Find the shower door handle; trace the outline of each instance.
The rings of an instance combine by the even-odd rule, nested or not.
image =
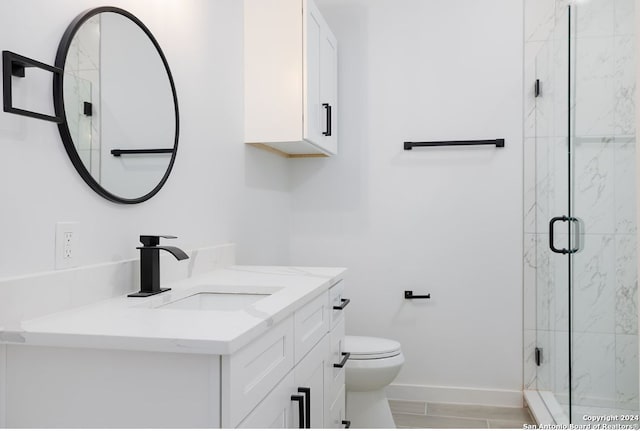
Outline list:
[[[551,250],[555,253],[563,254],[567,254],[569,251],[566,249],[557,249],[554,244],[554,226],[556,222],[560,221],[564,222],[568,221],[568,217],[564,216],[559,217],[554,217],[550,220],[549,225],[549,246]]]
[[[565,248],[559,249],[555,247],[554,228],[555,223],[559,221],[566,222],[575,222],[577,227],[579,227],[580,223],[578,219],[574,217],[562,216],[558,217],[554,217],[550,220],[549,225],[549,246],[551,250],[555,253],[562,254],[567,254],[576,253],[580,248],[573,248],[570,250]],[[576,228],[576,245],[578,240],[579,235],[578,228]]]

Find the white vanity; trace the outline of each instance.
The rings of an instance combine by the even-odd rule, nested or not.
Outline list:
[[[19,330],[4,332],[6,356],[5,425],[10,428],[286,428],[296,428],[302,425],[317,428],[342,428],[349,424],[345,414],[344,368],[333,365],[346,362],[342,350],[345,329],[343,268],[315,268],[230,266],[167,284],[171,291],[148,298],[117,297],[22,322]]]

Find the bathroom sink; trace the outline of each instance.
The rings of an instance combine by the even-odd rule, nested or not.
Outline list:
[[[204,292],[194,294],[185,298],[171,302],[158,308],[168,309],[191,310],[206,310],[229,311],[235,311],[243,309],[256,302],[271,295],[269,294],[254,294],[232,293],[223,293]]]
[[[236,311],[244,309],[260,300],[264,299],[281,289],[281,287],[265,286],[200,286],[198,287],[189,289],[178,296],[172,296],[169,300],[159,304],[156,303],[154,308],[181,310],[229,311]]]

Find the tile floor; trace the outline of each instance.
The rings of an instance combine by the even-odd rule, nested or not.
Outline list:
[[[454,428],[500,428],[521,429],[524,424],[535,424],[527,408],[494,407],[490,406],[453,404],[431,403],[419,401],[411,401],[389,400],[390,406],[397,428],[437,428],[441,429]]]

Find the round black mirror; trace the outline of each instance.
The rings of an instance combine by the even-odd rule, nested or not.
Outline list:
[[[143,202],[156,194],[166,182],[175,161],[179,132],[179,117],[177,97],[173,78],[167,61],[158,43],[146,26],[130,12],[114,7],[99,7],[82,13],[69,25],[59,45],[55,65],[64,71],[63,76],[54,81],[54,112],[64,120],[58,127],[66,150],[74,166],[86,183],[100,195],[114,202],[131,204]]]

